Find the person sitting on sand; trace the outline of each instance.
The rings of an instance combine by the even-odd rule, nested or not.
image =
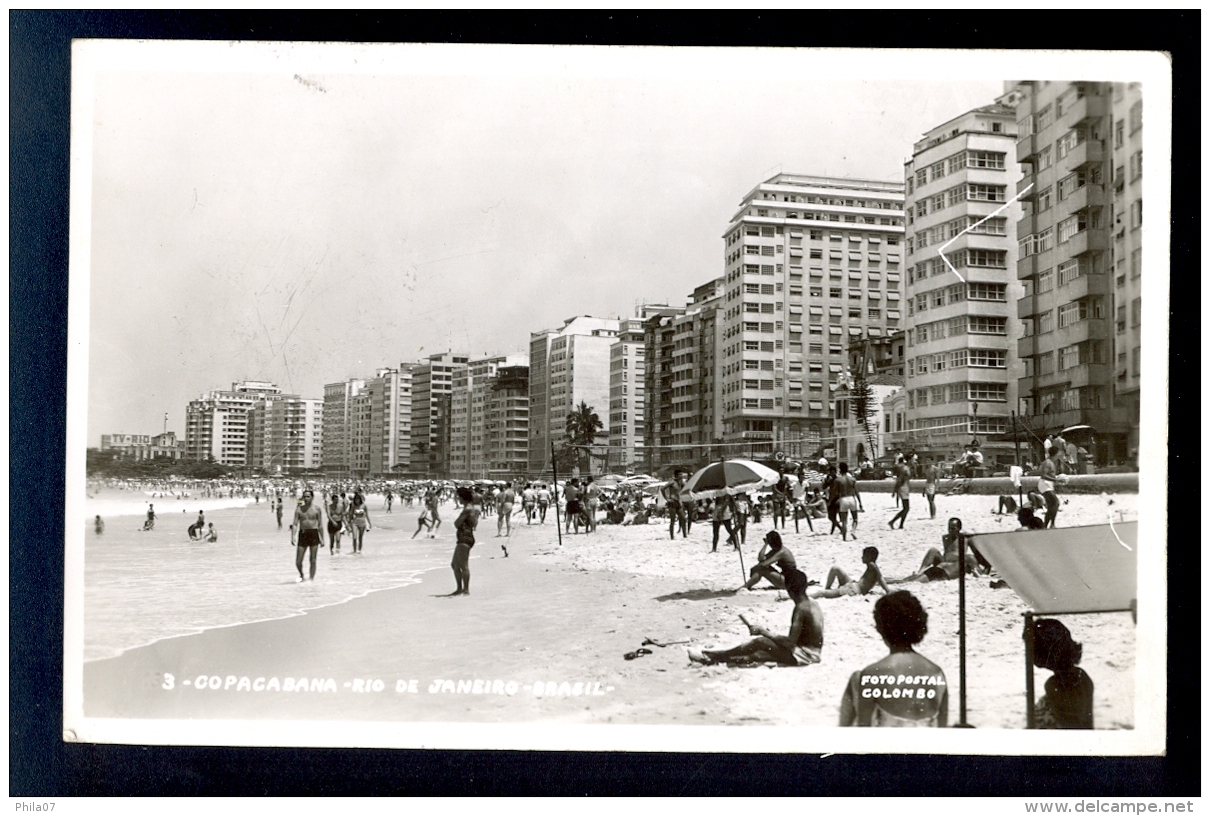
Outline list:
[[[853,673],[845,689],[840,706],[839,726],[890,727],[946,727],[948,718],[947,684],[942,668],[912,649],[926,636],[928,615],[917,598],[907,591],[896,591],[877,599],[873,612],[876,629],[889,649],[886,657]]]
[[[804,507],[808,519],[818,519],[826,517],[827,513],[827,501],[817,490],[813,489],[804,497]]]
[[[1020,526],[1018,530],[1038,530],[1045,529],[1045,523],[1043,519],[1037,518],[1032,509],[1028,507],[1022,507],[1017,514],[1017,518]]]
[[[818,604],[807,597],[807,576],[798,569],[787,571],[785,578],[785,588],[794,604],[789,632],[787,636],[779,636],[762,627],[752,625],[741,614],[740,619],[744,622],[754,639],[727,650],[688,649],[689,661],[705,664],[724,662],[740,664],[773,661],[788,666],[804,666],[820,663],[823,643],[823,614]]]
[[[214,528],[213,523],[208,523],[208,531],[205,537],[206,542],[211,543],[216,543],[218,539],[218,535]]]
[[[1044,684],[1045,693],[1038,701],[1035,711],[1035,727],[1043,729],[1092,729],[1094,686],[1088,674],[1078,666],[1082,656],[1082,645],[1075,642],[1064,624],[1054,618],[1034,621],[1034,666],[1055,672]]]
[[[890,584],[913,582],[925,583],[929,582],[956,579],[959,574],[959,545],[962,538],[962,521],[954,516],[948,520],[948,532],[943,537],[943,552],[935,548],[929,548],[924,557],[919,571],[903,578],[886,580]],[[977,572],[980,565],[978,554],[972,550],[966,564],[967,572],[973,574]]]
[[[750,571],[750,579],[744,584],[743,589],[750,590],[756,586],[762,578],[766,579],[777,589],[785,588],[785,577],[789,572],[797,569],[795,558],[789,549],[784,546],[780,535],[776,530],[772,530],[765,535],[764,545],[758,555],[758,562]]]
[[[879,553],[877,548],[869,546],[863,549],[862,561],[866,566],[865,571],[857,581],[852,581],[841,568],[835,566],[830,569],[823,589],[818,589],[811,593],[812,598],[835,598],[845,596],[866,595],[877,585],[882,587],[883,591],[889,595],[890,591],[876,563]],[[833,581],[837,582],[836,587],[832,587]]]

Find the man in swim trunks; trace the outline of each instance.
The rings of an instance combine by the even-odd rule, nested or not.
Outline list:
[[[688,649],[688,656],[691,662],[707,664],[722,662],[753,663],[772,661],[788,666],[804,666],[820,663],[823,640],[823,614],[818,604],[807,597],[807,576],[796,568],[785,575],[785,588],[794,604],[788,636],[779,636],[762,627],[753,625],[741,616],[754,639],[727,650]]]
[[[844,596],[867,595],[875,585],[880,585],[886,593],[890,591],[876,563],[879,553],[876,547],[865,547],[861,558],[867,568],[859,580],[853,582],[840,567],[831,567],[824,588],[811,593],[812,598],[835,598]],[[837,582],[836,587],[832,588],[833,581]]]
[[[521,494],[523,508],[526,515],[528,525],[532,524],[533,519],[536,506],[536,492],[531,483],[527,482]]]
[[[842,697],[839,726],[892,727],[947,727],[948,701],[945,675],[939,666],[914,651],[913,646],[919,643],[927,633],[927,613],[915,596],[905,591],[895,591],[877,600],[874,609],[875,627],[889,649],[888,656],[852,674]]]
[[[511,485],[507,485],[499,495],[497,501],[498,527],[497,538],[502,535],[511,536],[511,519],[515,498],[515,493]],[[508,557],[507,547],[503,544],[504,557]],[[502,533],[505,529],[508,533]]]
[[[895,521],[899,520],[899,527],[901,531],[910,509],[910,470],[902,455],[897,457],[894,469],[895,481],[892,490],[901,504],[902,509],[889,522],[890,529],[894,529]]]
[[[772,530],[765,535],[764,545],[758,555],[758,563],[751,568],[749,580],[744,584],[743,589],[750,590],[758,584],[762,578],[766,579],[777,589],[785,589],[785,576],[791,571],[796,569],[796,561],[791,551],[784,547],[780,534],[776,530]]]
[[[340,545],[346,509],[343,495],[338,495],[334,493],[328,508],[328,516],[327,527],[329,539],[330,555],[340,551]]]
[[[582,505],[582,511],[585,516],[586,532],[595,532],[597,523],[597,515],[600,504],[600,488],[595,483],[593,478],[590,474],[586,479],[584,493],[585,499]]]
[[[314,581],[318,547],[323,545],[323,513],[321,507],[313,503],[314,492],[308,487],[302,494],[302,501],[296,508],[293,520],[290,527],[291,536],[296,547],[296,568],[300,576],[295,581],[300,583],[304,580],[303,567],[304,556],[309,553],[310,563],[310,580]]]
[[[580,500],[581,493],[578,478],[574,478],[564,487],[566,533],[571,533],[573,522],[575,526],[575,532],[578,534],[582,518]]]
[[[948,520],[948,533],[943,536],[943,552],[930,547],[924,557],[918,572],[900,579],[888,579],[887,583],[894,584],[913,582],[928,583],[926,582],[956,579],[960,575],[959,560],[959,547],[962,536],[962,521],[954,516]],[[967,572],[975,574],[982,565],[986,571],[990,571],[990,565],[980,564],[981,556],[971,549],[966,565]]]
[[[842,461],[839,465],[839,474],[834,483],[838,498],[837,510],[842,534],[842,542],[847,538],[847,518],[851,513],[854,540],[856,540],[856,532],[858,521],[858,510],[864,511],[861,501],[856,479],[848,471],[848,464]]]
[[[430,524],[430,529],[429,538],[435,538],[436,530],[440,527],[441,521],[438,508],[439,504],[438,495],[435,490],[431,489],[425,494],[425,506],[428,513]]]
[[[540,523],[544,524],[547,511],[550,503],[551,497],[549,489],[543,483],[536,492],[536,501],[540,518]]]
[[[670,539],[674,539],[678,523],[683,539],[687,537],[691,522],[688,513],[681,500],[681,493],[686,482],[686,476],[683,470],[677,469],[674,473],[674,480],[661,487],[661,493],[664,499],[670,522]]]

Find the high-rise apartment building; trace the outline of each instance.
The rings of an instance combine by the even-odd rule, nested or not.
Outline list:
[[[609,448],[608,467],[610,471],[628,471],[643,462],[644,440],[647,428],[645,410],[645,354],[644,323],[654,314],[673,314],[683,310],[672,309],[662,304],[645,304],[636,308],[634,316],[621,321],[618,334],[610,348],[610,396],[608,422]]]
[[[833,392],[839,387],[848,341],[882,336],[903,326],[903,183],[778,174],[748,192],[724,234],[725,269],[719,359],[721,374],[722,434],[727,442],[747,441],[766,453],[779,449],[792,456],[811,455],[832,430]]]
[[[1131,199],[1139,190],[1122,187],[1126,213],[1114,213],[1114,198],[1104,188],[1112,180],[1110,140],[1118,119],[1129,120],[1129,112],[1117,117],[1112,101],[1113,87],[1103,82],[1019,82],[1017,157],[1024,174],[1018,189],[1027,189],[1023,214],[1018,226],[1017,275],[1026,288],[1017,308],[1024,334],[1017,346],[1025,368],[1019,381],[1020,411],[1034,436],[1078,425],[1092,426],[1099,442],[1089,450],[1098,464],[1126,460],[1130,427],[1124,415],[1112,415],[1115,362],[1114,261],[1111,254],[1117,247],[1117,232],[1123,228],[1122,253],[1129,253],[1136,244],[1130,234],[1132,218],[1141,226],[1141,198]]]
[[[1016,317],[1017,303],[1024,291],[1014,269],[1021,206],[1013,201],[1021,171],[1016,160],[1016,114],[1011,106],[998,102],[965,113],[930,130],[914,145],[912,158],[905,163],[907,280],[906,376],[909,446],[924,461],[954,461],[974,438],[978,440],[987,466],[1011,464],[1015,446],[1010,434],[1010,412],[1016,409],[1019,368],[1016,351],[1020,333]],[[942,250],[955,272],[942,260]]]
[[[343,477],[353,477],[354,447],[353,427],[355,418],[355,402],[365,387],[366,381],[358,377],[341,382],[324,385],[323,417],[322,466],[326,474]]]
[[[234,467],[245,467],[248,462],[248,440],[247,436],[248,414],[255,404],[269,397],[281,394],[281,389],[273,383],[255,381],[243,381],[232,385],[230,390],[213,390],[188,403],[186,411],[185,458],[200,461],[211,461]]]
[[[596,411],[603,424],[597,443],[607,447],[610,380],[609,373],[610,348],[620,330],[620,319],[577,316],[566,320],[561,328],[531,333],[529,357],[529,387],[530,403],[529,418],[528,472],[535,475],[546,472],[550,465],[552,444],[560,446],[566,439],[566,416],[583,402]]]
[[[722,440],[721,385],[717,364],[722,332],[720,316],[725,288],[724,279],[720,277],[695,288],[685,309],[659,311],[645,322],[645,408],[646,426],[644,463],[649,471],[671,464],[683,465],[687,469],[723,454],[724,449],[715,445]]]
[[[421,478],[444,478],[449,472],[450,419],[452,390],[455,376],[466,367],[469,357],[464,353],[446,352],[432,355],[412,368],[411,448],[410,473]]]
[[[1141,356],[1142,234],[1143,110],[1141,83],[1115,83],[1112,87],[1111,111],[1112,127],[1112,199],[1111,252],[1113,282],[1114,356],[1114,403],[1111,415],[1114,426],[1127,426],[1125,461],[1136,458],[1139,444]],[[1110,454],[1121,461],[1119,450]]]
[[[254,405],[248,414],[248,467],[271,475],[296,473],[321,467],[324,401],[291,395],[280,394],[270,396]]]
[[[499,398],[507,401],[508,395],[496,392],[500,382],[498,372],[506,368],[511,369],[505,390],[517,388],[518,376],[526,382],[525,415],[528,415],[528,378],[526,373],[517,371],[517,367],[528,369],[528,357],[523,354],[474,359],[454,374],[450,403],[449,473],[451,477],[458,479],[488,478],[494,462],[498,471],[511,458],[505,453],[515,450],[515,446],[504,444],[511,441],[505,431],[516,426],[515,406],[501,404]],[[525,462],[513,475],[525,473]],[[510,417],[500,412],[515,411]],[[489,420],[489,414],[498,414]]]

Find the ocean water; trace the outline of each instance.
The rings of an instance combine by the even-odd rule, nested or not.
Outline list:
[[[205,510],[206,522],[213,522],[220,539],[214,544],[190,541],[186,530],[196,519],[199,502],[180,502],[174,513],[154,498],[158,518],[155,531],[141,532],[147,497],[132,493],[124,497],[104,496],[94,500],[131,505],[135,511],[105,516],[106,532],[96,536],[91,520],[100,507],[90,498],[85,535],[84,660],[104,659],[161,639],[195,633],[206,629],[293,616],[307,610],[338,604],[374,591],[420,582],[427,571],[436,570],[452,585],[447,566],[453,546],[452,522],[444,525],[439,539],[411,538],[420,509],[395,508],[391,515],[383,511],[381,497],[368,498],[373,527],[365,536],[362,556],[352,556],[349,535],[342,536],[343,555],[330,556],[326,547],[319,551],[316,581],[298,584],[288,526],[292,513],[291,499],[286,499],[281,531],[267,503]]]

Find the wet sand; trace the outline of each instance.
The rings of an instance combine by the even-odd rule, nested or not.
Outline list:
[[[641,528],[601,525],[596,534],[566,536],[558,547],[553,524],[515,527],[508,559],[502,557],[493,518],[483,519],[471,563],[472,596],[441,597],[453,588],[452,573],[434,564],[417,584],[382,591],[289,618],[223,628],[167,639],[84,665],[85,714],[92,717],[412,721],[835,725],[841,693],[849,674],[887,653],[872,624],[873,596],[819,601],[826,615],[823,663],[806,668],[697,667],[687,662],[683,645],[648,646],[652,654],[624,660],[649,637],[661,642],[688,639],[696,646],[730,645],[748,636],[737,614],[781,632],[789,626],[790,604],[772,588],[732,595],[741,578],[738,555],[723,543],[711,554],[709,525],[694,525],[690,539],[669,540],[663,524]],[[786,541],[811,579],[822,580],[832,563],[857,572],[863,545],[878,545],[884,574],[901,576],[915,570],[926,547],[938,545],[948,515],[961,515],[969,532],[991,532],[1016,526],[991,514],[994,498],[970,496],[940,498],[937,520],[928,520],[925,502],[915,497],[905,531],[887,531],[886,521],[896,511],[889,495],[867,495],[858,540],[841,543],[838,536],[786,533]],[[1023,604],[1010,589],[991,590],[986,578],[968,581],[967,644],[968,722],[983,728],[1022,728],[1024,723]],[[1084,643],[1084,666],[1095,682],[1097,728],[1133,727],[1134,629],[1128,614],[1065,617],[1075,639]],[[951,685],[951,723],[958,715],[957,583],[910,586],[930,612],[929,633],[918,649],[943,667]],[[381,530],[384,544],[452,550],[452,529],[443,529],[440,539],[408,541],[416,513],[397,509],[395,531]],[[1060,515],[1060,526],[1102,523],[1107,510],[1099,496],[1072,496]],[[768,522],[750,527],[744,563],[751,567]],[[307,691],[252,690],[261,678],[265,685],[307,678]],[[1118,495],[1116,506],[1133,516],[1138,496]]]

